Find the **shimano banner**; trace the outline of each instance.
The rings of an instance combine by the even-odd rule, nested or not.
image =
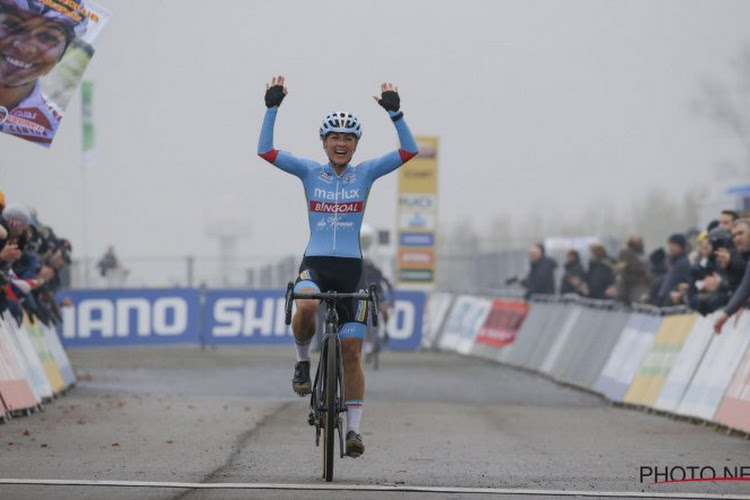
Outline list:
[[[190,343],[198,343],[200,311],[200,291],[187,289],[161,290],[87,290],[66,292],[64,296],[72,299],[74,306],[63,308],[63,319],[62,340],[65,347],[84,346],[103,346],[149,344]]]
[[[180,343],[204,343],[208,345],[239,344],[289,344],[293,342],[290,328],[284,324],[284,296],[282,290],[208,290],[203,298],[200,290],[176,289],[172,290],[92,290],[67,292],[65,296],[72,299],[74,306],[64,309],[63,343],[67,346],[102,346]],[[418,349],[422,339],[422,328],[426,297],[423,292],[398,292],[387,326],[390,339],[389,348],[403,350]]]

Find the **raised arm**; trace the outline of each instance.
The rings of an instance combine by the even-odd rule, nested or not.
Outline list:
[[[279,151],[274,148],[274,128],[279,106],[288,92],[284,84],[284,76],[273,77],[266,87],[265,101],[267,108],[262,125],[258,145],[258,154],[259,156],[282,170],[301,178],[306,173],[307,169],[305,160],[297,158],[287,152]]]
[[[400,99],[397,87],[390,83],[385,83],[381,85],[381,97],[374,96],[374,98],[387,112],[393,123],[398,135],[400,146],[398,150],[389,153],[375,160],[372,160],[372,167],[373,179],[386,175],[402,165],[418,154],[418,147],[410,130],[404,119],[404,115],[400,108]]]
[[[724,308],[722,312],[715,321],[714,328],[715,333],[721,333],[724,324],[728,319],[745,305],[750,297],[750,263],[748,261],[742,281],[732,296],[729,302]]]

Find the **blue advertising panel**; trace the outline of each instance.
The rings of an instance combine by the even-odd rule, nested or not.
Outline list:
[[[293,339],[290,327],[285,325],[284,308],[284,290],[207,290],[206,295],[206,310],[205,336],[207,344],[291,344]]]
[[[210,345],[293,344],[291,328],[284,324],[284,290],[210,290],[205,292],[205,301],[201,301],[201,289],[175,289],[157,290],[135,289],[130,290],[87,290],[67,291],[64,296],[72,299],[74,306],[63,308],[62,340],[65,347],[92,346],[146,345],[206,342]],[[396,299],[387,327],[390,339],[388,349],[416,350],[421,344],[426,295],[422,292],[397,292]]]
[[[63,308],[62,341],[65,347],[193,343],[198,343],[200,300],[200,291],[189,289],[170,289],[164,290],[142,289],[130,290],[82,290],[66,291],[64,295],[71,298],[74,306]]]
[[[280,290],[209,290],[206,299],[206,343],[211,344],[291,344],[293,340],[291,330],[284,322],[284,293]],[[387,348],[403,350],[417,349],[421,343],[423,318],[426,298],[424,292],[396,292],[396,301],[387,326],[390,340]]]

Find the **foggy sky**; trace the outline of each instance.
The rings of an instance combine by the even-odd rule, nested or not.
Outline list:
[[[241,255],[301,255],[308,237],[302,183],[256,157],[257,139],[263,114],[265,82],[274,74],[285,74],[290,92],[277,119],[276,147],[321,161],[325,158],[316,132],[324,115],[336,109],[350,109],[362,119],[364,133],[355,162],[398,147],[390,120],[371,98],[384,80],[400,86],[403,110],[414,134],[440,136],[440,221],[450,227],[467,221],[482,229],[498,216],[521,220],[532,211],[551,217],[578,217],[583,210],[609,199],[623,210],[649,186],[659,186],[676,195],[710,181],[718,164],[743,162],[740,144],[694,111],[704,80],[733,81],[732,61],[750,41],[750,1],[605,1],[396,1],[100,0],[114,14],[86,76],[93,81],[97,148],[95,166],[86,172],[87,238],[83,240],[83,178],[80,167],[80,98],[73,99],[50,152],[10,136],[0,135],[0,185],[9,200],[35,205],[42,219],[73,241],[78,254],[100,255],[111,242],[122,255],[217,255],[217,243],[206,236],[208,227],[229,220],[249,235],[240,246]],[[396,174],[377,181],[370,198],[366,220],[382,229],[395,226]]]

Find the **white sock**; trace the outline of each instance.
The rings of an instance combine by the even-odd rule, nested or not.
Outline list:
[[[306,342],[302,344],[295,340],[295,344],[297,355],[297,362],[306,361],[310,360],[309,352],[309,348],[311,343],[311,339]]]
[[[359,433],[359,430],[362,413],[363,405],[363,401],[359,400],[346,400],[347,408],[347,432],[352,431]]]

